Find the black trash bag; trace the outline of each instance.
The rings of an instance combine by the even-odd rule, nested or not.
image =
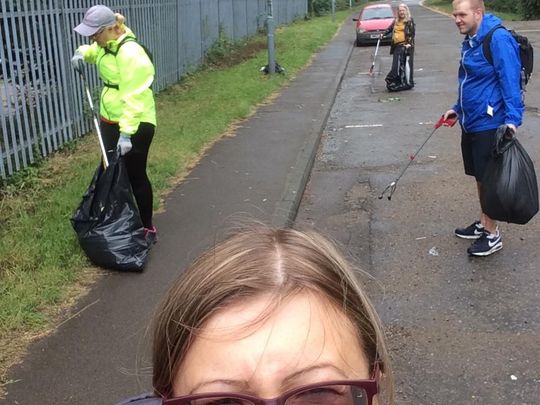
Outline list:
[[[410,79],[410,73],[409,54],[408,49],[400,46],[393,51],[397,54],[398,61],[397,70],[392,69],[385,78],[386,86],[389,92],[394,92],[408,90],[412,88],[413,86]]]
[[[275,62],[275,73],[284,74],[286,70],[280,65],[278,64],[280,63]],[[266,74],[269,74],[270,71],[269,66],[268,64],[260,68],[260,71]]]
[[[504,124],[496,132],[497,139],[492,156],[486,167],[485,173],[482,182],[481,204],[483,212],[493,219],[518,224],[525,224],[539,211],[539,201],[537,180],[534,165],[527,153],[515,136],[505,135],[507,128]]]
[[[90,184],[71,220],[72,225],[78,237],[80,245],[87,256],[93,263],[103,268],[128,271],[142,271],[144,267],[151,246],[145,238],[144,229],[132,190],[123,158],[116,156],[109,158],[109,166],[105,171],[101,164],[96,171]]]

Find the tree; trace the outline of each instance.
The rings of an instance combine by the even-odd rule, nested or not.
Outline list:
[[[308,9],[311,15],[319,16],[327,14],[331,12],[331,0],[308,0]],[[343,10],[349,8],[349,0],[336,0],[336,10]],[[366,1],[364,0],[353,0],[353,5],[357,5]]]
[[[540,18],[540,0],[519,0],[519,11],[522,17],[526,20],[531,20]]]

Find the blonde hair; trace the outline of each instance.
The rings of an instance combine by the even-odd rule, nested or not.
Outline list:
[[[174,378],[199,331],[210,318],[222,309],[251,297],[267,294],[273,294],[274,309],[284,299],[302,291],[312,292],[327,299],[344,313],[352,323],[372,371],[377,362],[383,374],[384,393],[388,404],[393,403],[393,379],[381,323],[369,299],[358,281],[353,269],[332,243],[315,232],[303,232],[291,229],[274,229],[263,226],[252,226],[235,233],[202,255],[180,276],[169,290],[157,311],[154,324],[153,361],[153,386],[156,394],[166,397],[172,395]]]
[[[123,26],[125,22],[125,18],[122,14],[118,13],[115,13],[116,21],[115,25],[119,27],[121,27]]]
[[[399,4],[398,9],[399,11],[399,8],[404,8],[405,10],[405,16],[404,21],[410,21],[411,19],[411,15],[409,7],[404,3],[400,3],[402,4]]]
[[[453,0],[452,4],[454,8],[459,4],[463,3],[464,2],[468,2],[470,5],[471,9],[475,10],[478,9],[482,10],[482,12],[485,12],[485,8],[484,1],[482,0]]]

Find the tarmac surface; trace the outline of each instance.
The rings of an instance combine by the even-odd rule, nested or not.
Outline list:
[[[540,219],[538,215],[524,226],[500,222],[504,248],[486,259],[469,257],[465,251],[471,242],[454,237],[454,228],[469,224],[478,217],[479,207],[474,180],[464,175],[460,149],[460,127],[440,128],[425,145],[399,181],[391,201],[378,198],[385,187],[397,177],[432,131],[434,122],[457,100],[457,75],[462,37],[449,17],[412,5],[411,10],[416,23],[415,86],[413,90],[394,93],[386,92],[384,77],[392,65],[388,47],[380,48],[373,77],[367,75],[375,47],[355,47],[325,129],[315,163],[295,223],[296,227],[313,227],[337,240],[370,277],[362,277],[385,325],[396,378],[397,405],[435,404],[536,405],[540,403],[540,294],[540,254],[539,249]],[[536,164],[537,174],[540,161],[540,145],[538,139],[540,96],[540,82],[535,75],[527,86],[525,120],[516,135]],[[506,23],[531,39],[535,48],[540,47],[540,26],[537,21]]]
[[[68,404],[72,405],[109,404],[151,389],[151,375],[149,349],[151,340],[147,332],[150,316],[173,279],[199,254],[211,245],[240,220],[248,218],[269,222],[279,226],[289,224],[294,218],[316,152],[320,137],[341,82],[352,50],[353,25],[350,19],[330,43],[313,60],[271,103],[261,106],[253,116],[241,124],[234,136],[223,138],[213,146],[180,186],[166,198],[164,212],[154,216],[160,239],[152,251],[146,270],[141,274],[107,273],[72,312],[80,314],[59,327],[56,333],[33,344],[23,363],[13,368],[7,378],[14,382],[6,386],[7,395],[1,404]]]

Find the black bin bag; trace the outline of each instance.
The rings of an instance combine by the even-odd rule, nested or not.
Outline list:
[[[391,70],[385,78],[386,86],[389,92],[395,92],[407,90],[412,88],[412,84],[410,78],[410,74],[409,51],[406,47],[399,46],[393,51],[398,55],[394,56],[398,59],[397,71]]]
[[[497,141],[491,159],[487,164],[482,183],[481,204],[483,212],[493,219],[518,224],[526,224],[539,211],[539,201],[537,180],[533,162],[517,138],[509,138],[505,137],[506,126],[501,126],[496,133]]]
[[[72,225],[77,235],[81,247],[91,261],[102,268],[129,271],[142,271],[144,267],[150,248],[144,234],[144,229],[132,191],[125,165],[122,157],[110,157],[109,166],[105,170],[101,164],[97,169],[89,186],[71,220]]]

